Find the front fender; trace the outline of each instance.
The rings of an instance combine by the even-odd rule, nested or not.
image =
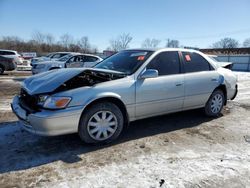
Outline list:
[[[88,106],[88,105],[96,100],[98,100],[104,98],[114,98],[118,99],[124,103],[121,98],[121,96],[116,93],[110,92],[105,92],[101,93],[97,93],[97,95],[92,96],[86,100],[86,103],[84,105],[85,107]]]

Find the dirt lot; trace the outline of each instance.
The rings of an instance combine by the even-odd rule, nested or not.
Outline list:
[[[188,111],[134,122],[115,144],[103,146],[90,146],[82,143],[77,134],[55,137],[41,137],[27,133],[19,128],[17,120],[11,112],[9,105],[14,94],[18,92],[20,81],[27,75],[8,75],[0,76],[0,187],[128,187],[250,187],[250,73],[237,73],[239,77],[239,93],[236,99],[228,104],[224,109],[222,116],[215,119],[205,117],[201,110]]]

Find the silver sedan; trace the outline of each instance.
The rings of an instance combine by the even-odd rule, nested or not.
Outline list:
[[[55,70],[39,74],[26,79],[23,83],[20,94],[13,99],[12,108],[14,112],[22,123],[21,124],[24,129],[35,134],[49,136],[66,134],[78,132],[82,140],[88,143],[95,143],[110,142],[116,139],[128,123],[139,119],[192,109],[203,108],[206,115],[211,116],[218,116],[227,100],[231,100],[237,95],[237,78],[230,70],[219,67],[214,63],[212,59],[198,51],[183,49],[169,49],[150,50],[138,49],[122,51],[102,61],[93,68],[78,68]]]

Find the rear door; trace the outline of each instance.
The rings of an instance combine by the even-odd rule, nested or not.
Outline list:
[[[177,51],[169,51],[165,52],[162,52],[155,57],[147,66],[146,69],[154,69],[158,70],[159,76],[155,78],[139,79],[136,82],[136,114],[137,118],[143,117],[147,117],[155,115],[162,114],[175,111],[178,111],[182,109],[184,97],[184,75],[179,71],[181,71],[179,55]]]
[[[185,73],[184,79],[185,91],[185,96],[183,108],[185,109],[189,109],[197,107],[203,107],[207,101],[214,89],[218,86],[221,79],[219,75],[209,63],[206,59],[199,54],[194,52],[182,52],[183,66]]]

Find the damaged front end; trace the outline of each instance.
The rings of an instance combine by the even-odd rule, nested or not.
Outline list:
[[[78,74],[66,74],[64,78],[62,74],[68,71],[57,70],[48,74],[41,75],[36,77],[36,79],[32,78],[29,82],[29,80],[25,81],[21,89],[19,98],[20,104],[28,113],[33,113],[38,112],[42,109],[48,109],[52,110],[64,108],[68,105],[71,100],[70,96],[58,98],[51,96],[57,93],[74,89],[87,86],[90,87],[100,83],[122,78],[126,77],[126,74],[119,72],[109,70],[97,69],[85,69],[80,72],[78,68],[77,71]],[[48,79],[52,79],[48,83]],[[69,75],[72,77],[65,77]],[[60,78],[58,81],[57,77]],[[67,70],[70,71],[72,70],[70,69]]]
[[[30,94],[26,91],[25,86],[21,89],[20,96],[20,103],[24,109],[26,109],[29,113],[36,112],[42,109],[47,109],[51,110],[60,109],[67,107],[67,106],[71,100],[71,96],[63,97],[52,97],[52,95],[57,93],[66,91],[82,87],[91,87],[97,84],[125,77],[126,75],[122,73],[113,71],[108,71],[91,69],[87,69],[69,79],[64,82],[59,84],[50,91],[37,93],[38,94]],[[50,83],[53,84],[55,83]]]
[[[73,95],[68,94],[68,91],[74,93],[74,89],[82,87],[92,87],[100,83],[109,81],[125,77],[126,75],[122,73],[108,70],[98,69],[67,69],[57,70],[31,77],[24,81],[20,94],[13,99],[12,108],[13,111],[23,124],[23,127],[30,132],[41,135],[58,135],[66,133],[72,133],[77,131],[78,122],[82,111],[83,105],[69,105],[74,99]]]

